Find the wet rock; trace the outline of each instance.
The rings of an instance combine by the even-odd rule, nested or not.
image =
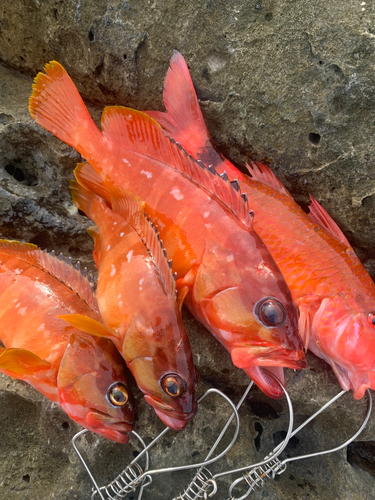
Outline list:
[[[251,158],[267,162],[302,204],[307,205],[309,192],[334,216],[374,277],[374,143],[375,111],[373,6],[355,1],[302,3],[254,1],[126,2],[116,0],[76,1],[2,0],[0,10],[0,236],[29,241],[74,257],[93,269],[91,240],[85,231],[91,223],[73,208],[67,185],[80,155],[38,126],[27,113],[27,100],[31,91],[32,78],[51,58],[60,61],[71,75],[98,122],[104,104],[128,105],[140,109],[162,109],[162,85],[172,51],[176,48],[186,57],[209,130],[216,145],[240,167]],[[0,448],[0,497],[9,500],[90,499],[91,484],[69,441],[80,427],[67,419],[64,413],[27,385],[0,375],[0,412],[2,424]],[[270,480],[254,497],[272,499],[372,499],[375,483],[373,468],[368,466],[373,450],[360,441],[372,441],[375,425],[373,419],[354,445],[333,455],[290,463],[277,481]],[[214,473],[261,460],[287,432],[288,412],[285,400],[272,401],[254,387],[241,410],[241,436],[229,454],[211,469]],[[151,468],[203,461],[229,411],[223,402],[211,396],[204,401],[196,419],[181,435],[170,431],[151,454]],[[356,402],[347,394],[293,439],[284,453],[283,458],[336,446],[357,430],[366,411],[366,401]],[[235,402],[239,400],[249,380],[232,365],[228,353],[186,312],[184,316],[201,376],[200,392],[213,386],[225,391]],[[296,426],[341,390],[331,370],[323,361],[309,355],[309,369],[287,373],[287,386],[294,404]],[[100,485],[112,480],[141,448],[137,446],[118,446],[90,434],[78,443]],[[143,497],[164,500],[180,493],[193,475],[189,472],[157,476]],[[136,429],[147,442],[164,428],[137,392],[138,420]],[[236,475],[219,481],[218,500],[228,499],[227,488]]]

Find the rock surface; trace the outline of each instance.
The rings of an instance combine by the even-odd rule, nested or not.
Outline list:
[[[143,109],[161,109],[163,81],[173,49],[178,49],[188,62],[210,133],[220,149],[241,167],[249,158],[267,162],[300,203],[308,203],[308,192],[321,202],[341,227],[375,277],[375,233],[372,227],[375,205],[374,145],[375,113],[375,8],[369,2],[320,0],[313,3],[263,0],[226,2],[220,0],[168,2],[157,1],[81,0],[2,0],[0,7],[0,228],[1,237],[22,239],[73,257],[93,269],[90,237],[85,233],[90,221],[78,214],[71,201],[67,185],[79,155],[38,126],[28,114],[27,103],[34,75],[52,58],[65,65],[97,120],[104,105],[117,104]],[[79,427],[68,420],[63,412],[28,386],[0,375],[0,412],[2,424],[0,451],[0,500],[90,499],[91,484],[69,441]],[[270,481],[253,497],[273,499],[371,499],[374,491],[374,418],[355,444],[332,455],[291,463],[278,481]],[[211,469],[216,472],[260,460],[273,449],[287,428],[287,407],[285,401],[268,400],[258,389],[252,389],[241,411],[241,436],[230,453]],[[179,436],[170,431],[152,453],[152,468],[203,460],[226,415],[225,405],[215,398],[207,399],[193,424]],[[349,394],[291,441],[283,456],[296,455],[334,446],[346,439],[360,424],[367,402],[355,402]],[[246,386],[247,378],[232,366],[226,353],[187,312],[185,318],[201,377],[201,392],[214,385],[237,401]],[[308,371],[287,374],[297,425],[340,390],[334,376],[325,363],[310,355]],[[100,485],[110,480],[134,457],[132,446],[117,446],[91,435],[78,441]],[[157,477],[142,498],[166,500],[181,492],[192,476],[190,472]],[[164,428],[137,392],[139,419],[136,430],[148,441]],[[227,500],[228,478],[218,482],[220,489],[215,498]]]

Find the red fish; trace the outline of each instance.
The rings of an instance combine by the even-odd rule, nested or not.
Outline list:
[[[197,381],[189,339],[177,305],[175,279],[155,226],[145,217],[143,204],[129,193],[127,197],[122,199],[123,204],[121,212],[126,219],[111,210],[102,199],[76,182],[71,182],[71,192],[74,204],[95,222],[97,229],[89,230],[95,241],[94,256],[98,271],[97,299],[102,318],[109,330],[103,333],[99,324],[99,332],[90,318],[83,319],[64,317],[69,322],[82,328],[84,324],[87,332],[107,336],[113,341],[125,360],[146,400],[165,424],[175,430],[183,430],[187,421],[194,417],[197,411],[195,389]],[[84,164],[76,168],[77,179]]]
[[[265,246],[252,227],[253,214],[249,213],[246,196],[242,196],[236,183],[230,184],[225,176],[221,177],[199,164],[165,136],[156,121],[142,113],[123,107],[106,107],[102,117],[102,132],[97,129],[72,81],[60,64],[53,62],[46,66],[47,75],[39,73],[35,80],[29,108],[36,121],[81,153],[99,175],[117,207],[122,206],[118,191],[130,190],[146,202],[146,211],[158,226],[160,234],[178,277],[177,285],[181,296],[186,296],[185,302],[194,315],[229,351],[236,366],[245,370],[264,392],[273,397],[281,397],[283,393],[278,384],[261,367],[272,369],[283,380],[283,367],[302,368],[306,366],[302,343],[297,330],[297,311],[282,275]]]
[[[375,285],[342,232],[324,209],[313,198],[308,215],[297,205],[287,190],[267,166],[253,162],[249,168],[249,176],[242,173],[232,164],[215,151],[209,139],[209,135],[198,102],[187,66],[181,54],[174,52],[165,82],[164,97],[167,113],[148,112],[161,123],[166,134],[178,141],[196,158],[213,165],[219,173],[225,171],[230,180],[237,179],[243,191],[247,193],[251,207],[255,213],[254,226],[271,253],[282,272],[292,292],[293,297],[300,310],[299,330],[310,350],[330,364],[344,390],[352,390],[355,399],[362,398],[367,388],[375,389]]]
[[[90,284],[76,268],[40,250],[34,245],[10,241],[0,240],[0,318],[1,324],[0,339],[6,348],[0,348],[0,371],[15,378],[26,381],[52,401],[61,406],[71,419],[88,429],[116,442],[125,443],[129,440],[125,433],[132,430],[134,421],[132,404],[125,374],[125,364],[112,342],[106,339],[94,338],[79,331],[57,317],[61,314],[78,313],[100,321],[97,305]]]

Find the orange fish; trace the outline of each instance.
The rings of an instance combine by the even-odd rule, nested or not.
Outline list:
[[[76,206],[95,222],[97,229],[88,230],[95,240],[94,258],[98,269],[97,299],[102,318],[109,331],[103,333],[102,326],[87,318],[64,316],[65,320],[89,333],[107,336],[113,341],[125,360],[145,398],[165,424],[175,430],[182,430],[188,421],[198,412],[195,391],[197,380],[189,339],[177,305],[175,279],[155,226],[145,217],[143,204],[131,194],[122,199],[123,204],[121,212],[126,219],[109,209],[104,200],[72,180],[70,188],[73,200]],[[79,179],[79,172],[85,164],[77,166],[76,174]]]
[[[72,81],[60,64],[52,62],[45,67],[47,75],[39,73],[35,80],[29,108],[36,121],[81,153],[96,171],[120,213],[121,201],[118,191],[130,190],[146,202],[146,211],[156,223],[178,278],[177,286],[182,298],[186,295],[186,304],[193,314],[230,352],[234,364],[245,371],[270,397],[281,397],[283,393],[276,381],[267,375],[262,366],[272,370],[283,380],[283,367],[302,368],[306,366],[302,342],[298,334],[297,321],[297,309],[282,275],[265,246],[253,229],[253,214],[249,213],[246,196],[241,194],[237,183],[230,184],[225,175],[221,177],[197,162],[166,137],[155,120],[142,113],[124,107],[106,107],[102,117],[102,132],[98,130]]]
[[[125,443],[129,440],[125,433],[132,430],[134,421],[133,410],[125,373],[125,364],[112,342],[106,339],[94,338],[79,331],[57,317],[61,314],[78,313],[100,321],[97,304],[89,282],[76,268],[40,250],[34,245],[10,241],[0,240],[0,318],[1,324],[0,339],[6,348],[0,348],[0,371],[10,376],[27,382],[52,401],[61,406],[71,419],[88,429],[116,442]]]
[[[243,191],[247,193],[251,207],[255,213],[254,227],[267,246],[284,276],[300,311],[299,330],[310,350],[330,364],[343,389],[352,391],[355,399],[362,398],[367,388],[375,389],[375,285],[340,229],[318,202],[311,197],[310,213],[306,215],[282,184],[267,166],[252,162],[248,176],[241,172],[232,164],[215,151],[209,139],[208,131],[203,118],[186,63],[181,55],[175,50],[165,82],[164,97],[167,113],[148,112],[161,123],[166,134],[178,141],[196,158],[213,165],[219,174],[225,171],[230,180],[237,179]]]

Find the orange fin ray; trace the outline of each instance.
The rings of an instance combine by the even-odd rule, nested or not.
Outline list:
[[[116,336],[114,332],[101,323],[90,317],[84,315],[78,314],[69,314],[63,315],[56,316],[63,320],[72,326],[85,333],[96,336],[101,337],[112,339]]]
[[[268,166],[258,162],[250,162],[250,165],[246,164],[249,174],[252,179],[268,186],[292,198],[291,194],[288,191],[282,183]]]
[[[137,233],[150,254],[159,275],[164,291],[167,295],[171,295],[175,296],[176,290],[175,281],[175,277],[172,271],[172,261],[168,260],[166,251],[160,238],[158,229],[144,211],[145,203],[138,197],[129,192],[124,195],[123,193],[111,191],[113,208],[115,212],[121,215],[131,226]]]
[[[103,182],[100,177],[91,166],[87,161],[82,163],[78,163],[74,171],[74,175],[78,183],[87,189],[93,192],[103,199],[109,204],[110,196]]]
[[[92,285],[88,279],[81,273],[79,262],[75,266],[68,262],[64,261],[62,256],[56,257],[54,251],[49,254],[41,250],[35,245],[27,243],[21,243],[17,241],[0,240],[0,254],[7,254],[26,262],[48,273],[58,280],[74,292],[89,306],[91,310],[98,313],[98,308],[96,299],[92,289]]]
[[[153,119],[144,113],[127,108],[115,106],[105,108],[102,117],[102,125],[103,133],[108,140],[125,144],[134,153],[142,157],[153,160],[165,166],[176,170],[200,187],[205,190],[220,203],[224,205],[248,228],[252,228],[252,212],[250,216],[246,194],[241,194],[238,185],[234,186],[230,183],[226,174],[217,174],[213,167],[206,168],[201,161],[196,161],[177,143],[165,136],[159,124]]]
[[[8,349],[2,349],[0,356],[0,371],[16,379],[24,380],[29,377],[35,376],[43,372],[49,372],[51,369],[51,364],[30,351],[19,348],[12,348]]]
[[[340,241],[345,245],[351,248],[351,246],[347,239],[338,226],[333,220],[323,207],[310,195],[311,203],[309,207],[310,211],[308,215],[312,220],[320,225],[328,232],[334,237]]]
[[[60,139],[75,148],[85,157],[85,152],[81,144],[91,142],[103,141],[103,136],[94,123],[76,87],[66,71],[57,61],[50,61],[44,68],[46,74],[39,72],[34,81],[33,90],[32,94],[29,100],[29,110],[32,117],[42,126],[51,132]]]
[[[147,113],[158,121],[166,134],[182,144],[187,151],[195,157],[197,157],[200,149],[206,148],[209,141],[209,135],[186,62],[183,57],[178,51],[174,50],[166,76],[164,83],[163,98],[167,113],[152,111],[147,111]]]

